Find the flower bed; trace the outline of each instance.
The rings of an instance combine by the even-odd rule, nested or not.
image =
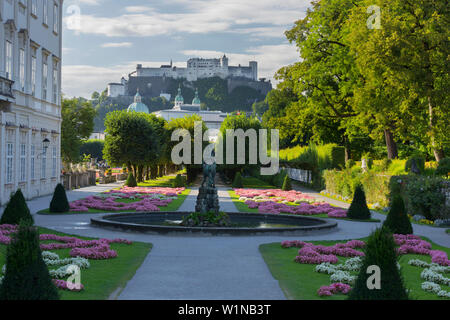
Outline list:
[[[110,244],[117,243],[132,245],[131,241],[124,239],[109,239],[85,240],[74,237],[66,236],[61,236],[53,234],[39,234],[39,240],[46,242],[40,244],[43,259],[48,267],[61,266],[56,269],[50,269],[49,272],[56,286],[61,289],[72,291],[81,291],[84,287],[83,285],[77,288],[72,286],[62,279],[74,274],[70,266],[74,265],[82,269],[87,269],[91,267],[88,259],[95,260],[111,259],[117,257],[117,252],[110,247]],[[6,245],[10,244],[12,233],[17,232],[18,227],[15,225],[0,225],[0,243]],[[59,255],[48,250],[59,250],[61,249],[70,249],[69,254],[71,258],[60,259]],[[5,272],[5,266],[0,270],[0,274]],[[47,243],[49,241],[57,241],[55,242]]]
[[[90,196],[86,198],[74,201],[70,203],[70,212],[87,212],[91,209],[106,211],[110,212],[121,211],[154,212],[160,210],[160,207],[165,207],[178,197],[186,188],[149,187],[136,187],[132,188],[128,187],[124,187],[119,190],[113,190],[94,196]],[[127,200],[124,202],[120,200]]]
[[[317,245],[311,243],[298,240],[289,240],[281,242],[281,248],[300,248],[297,255],[294,259],[295,262],[303,264],[316,264],[315,271],[320,273],[324,273],[330,275],[331,286],[327,286],[321,287],[318,291],[319,296],[330,296],[339,292],[346,294],[350,289],[342,291],[342,284],[353,285],[357,277],[349,272],[357,272],[361,266],[364,255],[362,251],[356,250],[365,247],[365,242],[360,240],[352,240],[345,243],[338,243],[331,246]],[[437,250],[432,250],[431,244],[417,236],[413,235],[406,235],[394,234],[394,241],[398,246],[397,251],[397,255],[414,254],[427,255],[431,257],[432,264],[419,260],[411,260],[408,264],[426,268],[421,274],[421,278],[428,282],[422,285],[422,288],[427,291],[436,293],[440,297],[449,297],[448,292],[440,288],[439,284],[448,286],[450,283],[450,279],[440,274],[450,272],[450,262],[445,251]],[[352,257],[341,264],[337,264],[339,260],[338,257]]]
[[[240,197],[239,200],[244,202],[250,209],[258,209],[258,212],[263,213],[273,213],[277,214],[284,213],[298,215],[315,215],[326,214],[331,218],[346,218],[346,210],[334,207],[327,203],[323,202],[318,202],[312,197],[295,190],[288,191],[284,191],[277,189],[269,189],[265,190],[255,189],[234,189],[235,193]]]

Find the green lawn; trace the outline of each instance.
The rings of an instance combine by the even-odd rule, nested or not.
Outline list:
[[[228,192],[233,202],[237,208],[239,212],[258,213],[258,209],[253,209],[248,207],[244,202],[238,199],[241,198],[237,195],[235,191],[231,190],[228,191]],[[331,219],[343,220],[359,222],[381,222],[379,221],[381,220],[372,218],[368,220],[355,220],[347,218],[330,218]],[[314,215],[310,217],[325,218],[329,218],[328,216],[327,214],[320,214],[318,215]],[[288,203],[290,205],[294,205],[292,206],[298,205],[293,203]],[[284,213],[287,214],[289,213]]]
[[[104,260],[89,260],[91,267],[88,269],[81,269],[81,282],[85,289],[77,293],[64,290],[59,290],[62,300],[105,300],[109,298],[112,293],[119,293],[133,276],[151,250],[153,244],[136,242],[131,245],[123,244],[111,244],[111,248],[117,251],[118,255],[116,258]],[[6,245],[0,245],[0,267],[5,264]],[[70,249],[63,249],[59,250],[51,250],[62,258],[69,257]],[[53,230],[39,227],[40,234],[54,234],[66,236],[67,235]],[[76,236],[78,238],[91,240],[91,238]],[[54,241],[41,241],[41,243],[50,243]],[[56,269],[59,267],[50,267]]]
[[[176,174],[181,174],[186,171],[181,170],[175,174],[173,174],[146,181],[139,183],[138,184],[139,187],[172,187],[172,183],[175,178],[176,178]]]
[[[341,300],[346,299],[346,295],[339,294],[329,297],[319,297],[316,292],[320,287],[330,284],[330,275],[318,273],[314,271],[316,265],[308,264],[300,264],[294,261],[299,249],[297,248],[282,248],[280,242],[260,245],[259,249],[273,277],[279,281],[280,286],[288,299],[297,300]],[[436,295],[425,291],[421,289],[421,285],[424,280],[419,277],[424,268],[415,267],[407,264],[410,259],[420,259],[427,262],[431,262],[430,256],[408,254],[400,257],[399,261],[406,286],[410,291],[410,298],[418,300],[443,300]],[[313,244],[330,246],[343,241],[311,241]],[[443,250],[450,256],[450,249],[435,244],[431,242],[433,250]],[[449,291],[450,287],[441,284],[441,289]],[[349,258],[339,257],[339,263],[342,263]],[[360,239],[366,241],[368,238]],[[425,237],[424,240],[429,241]]]

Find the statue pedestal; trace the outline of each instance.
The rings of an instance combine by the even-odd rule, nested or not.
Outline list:
[[[219,211],[219,201],[216,187],[200,187],[196,205],[195,210],[196,212],[203,213],[211,212],[218,213]]]

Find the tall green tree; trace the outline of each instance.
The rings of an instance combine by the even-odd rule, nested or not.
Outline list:
[[[144,167],[160,156],[161,148],[161,138],[154,123],[150,120],[151,116],[147,114],[138,112],[115,111],[108,114],[105,120],[106,133],[105,144],[103,151],[104,157],[110,165],[114,165],[121,166],[125,164],[135,177],[138,177],[138,182],[142,181]]]
[[[62,160],[66,163],[75,163],[79,161],[80,157],[80,148],[83,140],[88,139],[91,134],[92,134],[94,126],[94,118],[96,113],[91,103],[82,98],[73,98],[71,99],[63,98],[62,101],[61,117],[62,115],[61,134],[61,154]]]
[[[449,116],[450,107],[448,91],[450,87],[449,75],[450,63],[450,47],[448,37],[450,30],[450,13],[448,0],[375,0],[361,0],[358,7],[352,8],[352,14],[347,24],[349,31],[349,44],[357,57],[356,62],[364,78],[364,83],[361,90],[357,92],[359,109],[365,109],[370,120],[376,123],[376,127],[384,131],[387,143],[392,143],[394,136],[407,140],[417,140],[417,137],[426,137],[426,142],[438,162],[444,157],[444,148],[449,145]],[[367,8],[372,5],[377,5],[381,11],[381,29],[367,29]],[[388,150],[390,155],[395,155],[395,149]]]

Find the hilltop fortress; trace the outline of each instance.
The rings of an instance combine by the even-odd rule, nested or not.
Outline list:
[[[255,61],[250,61],[248,66],[229,66],[229,61],[225,54],[222,58],[216,59],[192,58],[188,60],[186,69],[173,66],[172,60],[169,65],[163,65],[158,68],[148,68],[138,64],[135,71],[128,75],[128,79],[122,78],[120,83],[109,83],[107,87],[108,92],[108,96],[113,98],[121,96],[134,96],[137,90],[144,96],[149,97],[163,96],[170,101],[171,96],[167,94],[169,85],[171,79],[184,79],[189,82],[193,82],[201,79],[217,77],[228,81],[228,89],[229,93],[239,86],[247,86],[256,90],[265,96],[272,88],[271,83],[263,78],[258,80],[258,63]]]

